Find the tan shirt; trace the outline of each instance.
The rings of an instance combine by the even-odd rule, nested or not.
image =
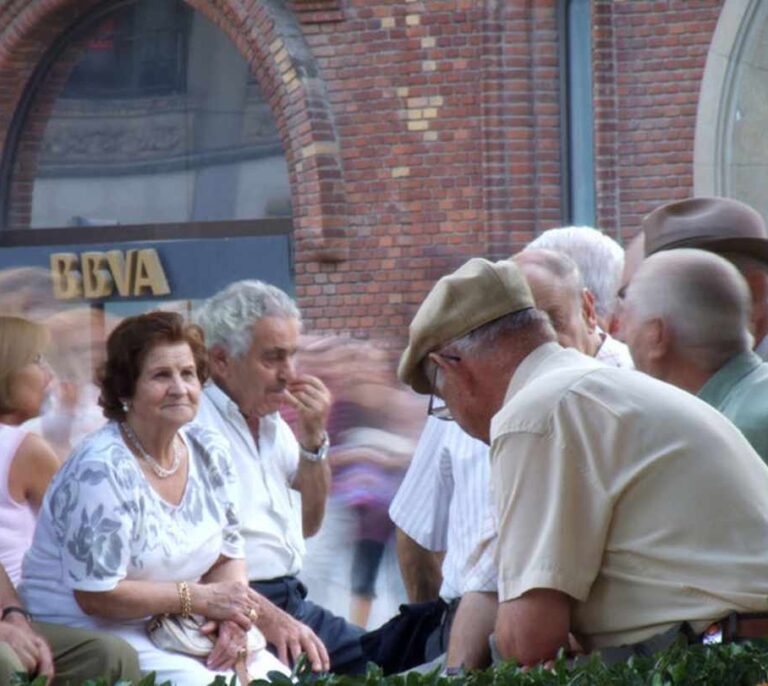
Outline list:
[[[534,588],[558,589],[575,599],[572,626],[588,650],[640,641],[683,621],[691,621],[696,631],[733,611],[768,611],[768,469],[737,429],[714,409],[687,393],[635,371],[605,367],[575,351],[550,343],[538,348],[526,358],[513,375],[504,405],[491,423],[491,478],[499,519],[499,600],[511,600]]]

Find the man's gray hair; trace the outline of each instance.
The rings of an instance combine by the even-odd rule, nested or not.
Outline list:
[[[281,289],[258,280],[243,280],[231,284],[202,303],[194,313],[193,319],[204,331],[206,344],[209,349],[217,345],[226,349],[229,354],[237,357],[246,354],[253,342],[252,334],[253,326],[260,320],[266,317],[293,318],[301,321],[300,312],[294,301]]]
[[[485,324],[446,346],[465,355],[481,355],[487,352],[492,352],[494,346],[506,337],[515,336],[522,344],[535,345],[556,340],[556,334],[546,313],[535,308],[530,308],[506,315]]]
[[[735,266],[716,254],[700,250],[679,248],[654,254],[644,261],[629,284],[625,304],[631,315],[641,322],[656,318],[663,320],[673,333],[678,353],[687,357],[702,369],[714,371],[735,354],[748,351],[753,343],[749,328],[750,323],[751,297],[746,281]]]
[[[527,245],[525,249],[546,249],[564,253],[576,263],[586,286],[595,297],[595,307],[598,315],[603,318],[610,315],[615,305],[616,292],[620,283],[624,264],[624,250],[617,242],[599,230],[588,226],[571,226],[546,230]]]

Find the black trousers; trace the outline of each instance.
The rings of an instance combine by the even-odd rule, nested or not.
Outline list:
[[[367,661],[361,646],[360,637],[365,633],[362,628],[352,624],[306,599],[307,589],[296,577],[287,576],[265,581],[251,581],[250,586],[290,615],[310,627],[324,643],[329,654],[331,671],[340,674],[364,674]]]

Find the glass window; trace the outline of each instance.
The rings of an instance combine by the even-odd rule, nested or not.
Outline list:
[[[17,230],[59,227],[111,227],[119,225],[221,221],[291,216],[288,170],[273,114],[243,57],[225,33],[181,0],[138,0],[114,4],[66,34],[68,38],[54,49],[33,94],[14,149],[14,161],[6,211],[6,227]]]
[[[742,200],[757,209],[764,217],[768,217],[768,195],[765,191],[768,180],[768,137],[764,134],[768,128],[768,3],[757,3],[754,13],[743,24],[733,48],[732,77],[726,79],[722,102],[728,103],[725,124],[720,142],[719,176],[715,192]]]

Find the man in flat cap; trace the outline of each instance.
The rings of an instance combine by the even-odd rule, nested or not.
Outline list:
[[[718,254],[728,259],[739,269],[746,280],[752,297],[751,327],[755,342],[755,352],[764,359],[768,358],[768,231],[761,215],[751,207],[737,200],[721,197],[694,197],[679,201],[670,202],[659,207],[644,218],[641,229],[644,236],[646,257],[661,251],[679,248],[697,248]]]
[[[751,297],[748,286],[736,267],[720,256],[700,250],[683,248],[655,253],[643,262],[629,285],[624,305],[624,335],[640,370],[694,394],[720,411],[737,426],[764,460],[768,461],[768,366],[752,349],[752,337],[749,330]]]
[[[431,395],[430,411],[449,412],[466,432],[490,445],[492,488],[499,528],[497,555],[499,605],[494,633],[501,656],[529,665],[554,658],[560,648],[568,649],[571,633],[586,651],[599,650],[610,660],[666,647],[686,626],[694,637],[733,612],[768,612],[768,509],[761,505],[768,489],[768,469],[731,422],[692,395],[634,371],[607,367],[576,351],[560,347],[547,317],[536,308],[527,285],[515,263],[473,259],[435,285],[414,317],[399,368],[400,378],[418,392]],[[768,635],[768,620],[738,617],[735,636]]]
[[[489,486],[488,446],[469,436],[457,424],[429,416],[405,478],[390,506],[390,517],[397,526],[397,546],[401,572],[411,602],[422,602],[441,598],[449,605],[440,627],[427,642],[423,658],[428,662],[447,652],[444,662],[447,667],[485,667],[490,660],[488,637],[493,630],[497,582],[494,555],[495,526],[488,516]],[[565,253],[551,250],[527,248],[511,258],[521,270],[533,294],[537,307],[548,315],[560,344],[577,350],[613,366],[633,366],[627,348],[598,330],[594,301],[575,262]],[[475,554],[481,543],[484,552]]]

